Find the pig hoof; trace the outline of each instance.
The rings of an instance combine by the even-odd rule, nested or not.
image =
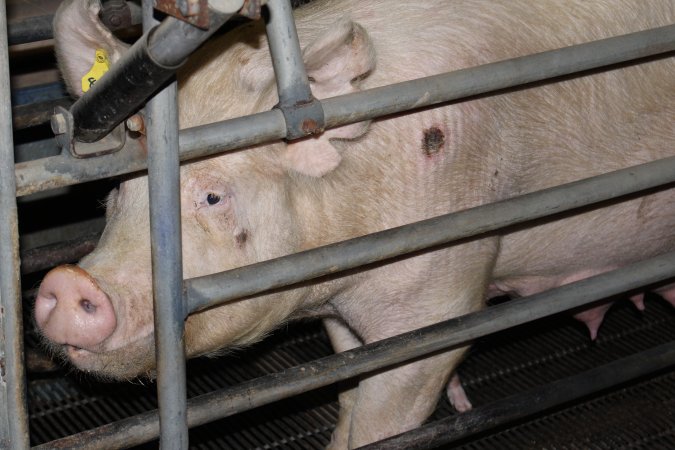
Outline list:
[[[640,293],[630,297],[630,301],[635,305],[636,309],[640,311],[644,311],[645,310],[644,299],[644,293]]]
[[[457,412],[464,412],[468,411],[472,409],[472,405],[466,393],[461,384],[461,380],[457,374],[455,374],[450,381],[447,388],[447,395],[450,402]]]

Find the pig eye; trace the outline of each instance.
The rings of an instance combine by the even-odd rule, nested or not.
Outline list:
[[[370,76],[371,72],[372,71],[368,71],[364,73],[357,76],[350,80],[350,83],[355,84],[353,83],[358,83]]]
[[[213,193],[209,193],[207,196],[206,200],[209,205],[214,205],[220,202],[221,201],[221,197],[218,195]]]

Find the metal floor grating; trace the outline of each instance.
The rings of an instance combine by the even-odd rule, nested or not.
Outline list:
[[[647,310],[640,314],[627,302],[616,305],[609,313],[596,342],[591,342],[584,327],[567,316],[549,319],[510,330],[479,340],[459,370],[467,393],[476,407],[515,393],[580,372],[675,339],[675,310],[657,297],[650,296],[646,302]],[[675,371],[656,375],[531,419],[456,443],[456,447],[464,449],[526,448],[539,449],[635,449],[675,448]],[[29,399],[31,440],[34,445],[156,408],[155,384],[99,383],[81,374],[60,372],[50,374],[32,374],[29,381]],[[321,449],[328,443],[337,415],[337,387],[328,387],[191,430],[190,442],[193,449],[235,448],[240,449]],[[330,354],[332,350],[318,322],[294,324],[252,348],[216,359],[198,359],[190,362],[188,368],[188,394],[194,396]],[[430,421],[454,414],[444,397]],[[156,448],[157,443],[150,443],[137,449]]]

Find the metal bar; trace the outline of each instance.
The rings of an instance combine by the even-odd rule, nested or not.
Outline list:
[[[325,124],[323,109],[320,102],[313,97],[305,68],[291,6],[290,0],[269,0],[267,4],[269,15],[266,26],[268,41],[277,87],[279,102],[277,106],[283,112],[286,123],[286,139],[295,139],[322,132]]]
[[[182,295],[182,256],[179,159],[178,154],[178,139],[177,84],[175,80],[147,103],[146,110],[147,124],[148,166],[153,295],[154,307],[154,325],[157,371],[157,383],[160,426],[160,448],[164,450],[180,450],[188,448],[186,369],[185,365],[184,330],[185,311]],[[143,0],[143,22],[145,31],[156,25],[153,15],[153,0]]]
[[[14,152],[12,126],[6,11],[5,0],[0,0],[0,412],[0,447],[12,449],[24,449],[29,447],[28,419],[26,399],[26,383],[24,361],[22,309],[20,280],[19,239],[14,168]]]
[[[137,172],[146,169],[147,154],[137,140],[128,139],[124,150],[117,153],[92,158],[76,160],[67,153],[57,156],[16,164],[17,195],[22,196],[50,189],[82,183],[86,181],[101,179],[123,174]],[[258,144],[285,137],[286,127],[282,111],[273,110],[227,121],[228,125],[225,136],[221,124],[211,124],[180,131],[179,140],[181,150],[180,157],[182,161],[219,153],[224,142],[231,148],[239,148]]]
[[[54,18],[53,14],[30,17],[19,21],[14,21],[8,24],[8,41],[9,45],[15,45],[50,39],[53,37],[52,23]]]
[[[268,0],[267,5],[269,13],[266,29],[276,81],[280,106],[292,106],[300,101],[308,101],[313,98],[303,60],[292,11],[290,0]]]
[[[628,168],[531,193],[379,232],[215,274],[186,280],[185,293],[187,309],[191,313],[232,300],[369,264],[404,254],[478,235],[531,220],[566,211],[675,182],[675,156],[665,159]]]
[[[169,16],[159,25],[144,34],[122,57],[89,91],[74,103],[70,110],[74,120],[73,138],[85,142],[94,142],[107,134],[119,123],[134,112],[174,74],[190,53],[194,51],[234,14],[236,9],[229,13],[221,13],[211,10],[211,25],[207,31]]]
[[[407,432],[360,448],[364,450],[407,449],[407,450],[435,448],[442,445],[446,445],[468,436],[536,414],[567,402],[574,401],[589,395],[669,367],[675,365],[675,341],[612,362],[602,366],[513,395],[467,412],[449,417]]]
[[[23,105],[15,106],[12,112],[14,129],[19,130],[49,122],[55,107],[60,106],[67,108],[72,104],[71,98],[60,98],[56,99]]]
[[[30,17],[8,23],[8,39],[9,45],[16,45],[51,39],[53,38],[53,14],[42,15]],[[101,12],[103,22],[107,24],[116,25],[111,29],[115,29],[140,23],[140,8],[134,3],[130,1],[127,4],[130,22],[122,22],[118,25],[116,20],[106,20],[105,16],[107,12],[104,4]]]
[[[23,251],[21,253],[21,274],[28,274],[51,268],[61,264],[70,263],[75,262],[94,250],[101,235],[101,232],[93,232],[78,238]]]
[[[613,271],[602,274],[531,296],[511,301],[476,312],[327,357],[243,383],[236,386],[190,399],[188,403],[188,425],[193,427],[355,376],[443,350],[463,345],[479,337],[582,306],[646,286],[660,284],[675,278],[675,251]],[[39,449],[54,448],[108,448],[137,445],[156,438],[158,431],[156,410],[35,447]]]
[[[468,95],[477,95],[545,79],[549,76],[572,74],[576,70],[587,70],[669,52],[675,51],[675,25],[664,27],[489,64],[476,67],[331,98],[320,101],[325,111],[326,129],[371,118],[379,114],[405,111],[453,100],[458,100]],[[145,154],[138,149],[138,144],[129,144],[136,145],[135,149],[101,157],[100,161],[78,160],[64,155],[16,165],[18,196],[44,190],[142,170],[145,166]],[[283,113],[275,110],[184,130],[180,134],[181,160],[210,156],[230,150],[280,139],[287,135]],[[568,64],[542,70],[559,59],[562,51]],[[589,48],[600,53],[589,59]],[[378,110],[370,114],[363,105],[367,105]],[[383,95],[379,101],[373,102],[374,95]],[[200,136],[202,132],[208,133],[207,137]]]

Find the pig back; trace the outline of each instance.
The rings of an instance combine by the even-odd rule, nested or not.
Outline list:
[[[384,222],[370,228],[388,227],[596,175],[672,154],[673,134],[670,123],[673,116],[675,78],[671,76],[675,66],[672,58],[657,58],[652,62],[544,83],[490,96],[375,122],[363,140],[342,143],[343,165],[318,183],[332,184],[339,179],[341,191],[334,194],[352,207],[354,198],[377,198],[379,218]],[[637,1],[472,1],[400,2],[349,2],[344,10],[367,30],[378,55],[375,69],[363,81],[363,88],[368,88],[666,25],[675,22],[674,1]],[[299,15],[300,34],[307,40],[324,25],[315,17],[322,13],[319,2]]]

